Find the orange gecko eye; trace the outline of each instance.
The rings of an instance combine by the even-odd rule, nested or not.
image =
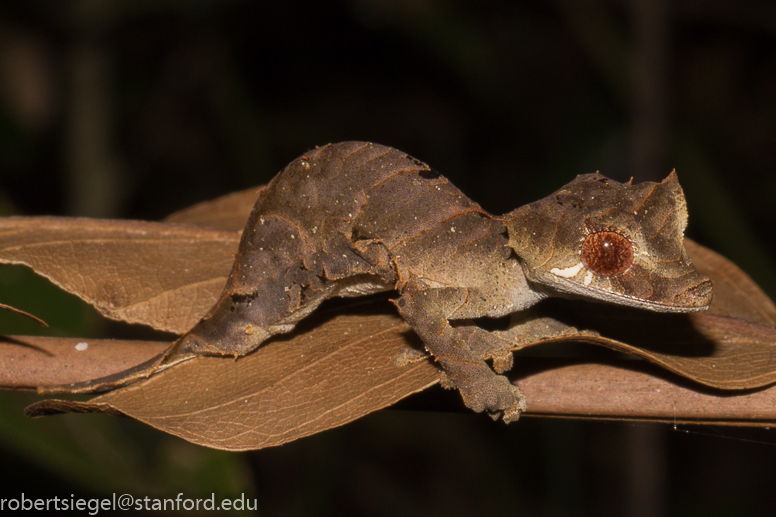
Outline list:
[[[605,231],[589,234],[582,245],[581,252],[581,261],[588,270],[598,275],[605,276],[614,276],[624,272],[633,264],[633,249],[629,239],[615,232]]]

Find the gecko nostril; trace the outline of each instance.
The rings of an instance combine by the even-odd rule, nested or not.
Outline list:
[[[587,237],[582,245],[581,252],[581,261],[588,270],[598,275],[605,276],[613,276],[626,272],[633,262],[633,248],[630,241],[619,233],[608,231],[602,231],[591,234]]]

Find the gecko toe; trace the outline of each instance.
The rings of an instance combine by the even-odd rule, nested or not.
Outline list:
[[[428,354],[414,348],[408,347],[404,347],[398,351],[394,358],[394,365],[398,367],[402,367],[422,361],[428,358]]]
[[[517,386],[511,383],[505,376],[493,376],[483,379],[476,383],[465,387],[459,387],[466,406],[476,412],[486,412],[496,419],[501,415],[506,423],[517,420],[521,412],[526,410],[525,397]]]
[[[502,351],[498,354],[493,354],[492,359],[493,369],[497,374],[502,374],[512,369],[514,362],[513,355],[510,350],[505,350],[507,351]]]

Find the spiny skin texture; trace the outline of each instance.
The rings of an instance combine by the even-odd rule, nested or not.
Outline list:
[[[598,300],[666,312],[704,311],[711,301],[711,282],[693,269],[682,243],[687,214],[684,197],[673,172],[663,183],[621,184],[595,174],[581,176],[550,196],[499,218],[487,213],[427,165],[395,149],[369,143],[348,142],[320,147],[295,160],[273,179],[259,197],[243,233],[240,247],[221,299],[200,322],[157,359],[111,377],[46,391],[81,392],[103,390],[123,385],[200,354],[243,356],[273,335],[289,331],[324,300],[333,296],[355,296],[394,289],[399,295],[395,302],[401,316],[419,335],[444,372],[445,386],[458,388],[467,407],[511,422],[527,407],[521,391],[501,374],[512,366],[511,352],[518,343],[568,333],[569,327],[532,319],[530,307],[547,295]],[[513,323],[508,332],[488,332],[465,323],[468,319],[510,315]],[[602,246],[620,245],[614,254]]]

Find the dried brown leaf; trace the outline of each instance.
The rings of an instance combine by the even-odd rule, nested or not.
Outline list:
[[[588,307],[578,307],[566,320],[600,333],[601,337],[578,337],[579,341],[600,345],[640,357],[699,383],[721,389],[745,389],[761,387],[776,382],[776,328],[712,313],[698,313],[690,315],[647,315],[634,311],[612,308],[605,311],[595,311]]]
[[[726,315],[743,320],[761,323],[772,326],[776,326],[776,306],[751,278],[732,262],[720,254],[689,239],[685,239],[685,247],[698,271],[712,279],[713,283],[713,298],[709,312]]]
[[[438,381],[436,370],[429,362],[423,361],[407,366],[395,366],[394,357],[412,338],[402,320],[394,315],[340,315],[304,333],[297,333],[286,339],[273,341],[252,354],[238,360],[210,357],[201,357],[160,373],[143,382],[92,399],[90,406],[125,414],[157,428],[196,443],[222,449],[236,450],[255,449],[276,445],[341,425],[389,405]],[[29,413],[37,415],[68,408],[67,403],[44,401],[31,407]]]
[[[48,400],[31,406],[29,414],[38,415],[69,411],[93,411],[127,415],[201,445],[232,450],[254,449],[280,444],[343,424],[384,407],[437,382],[437,371],[428,360],[398,368],[392,360],[414,337],[396,314],[343,314],[327,322],[319,313],[290,337],[272,341],[253,354],[235,361],[203,357],[178,365],[143,382],[97,397],[88,403]],[[711,313],[691,315],[660,315],[602,305],[563,303],[549,310],[565,321],[579,319],[579,327],[598,329],[605,337],[575,336],[567,338],[607,346],[639,356],[706,384],[732,388],[758,386],[773,382],[770,354],[776,341],[776,328]],[[592,365],[566,365],[558,370],[525,374],[536,362],[524,357],[517,361],[516,374],[529,402],[529,414],[732,423],[773,423],[776,389],[730,396],[683,386],[674,379],[655,377],[655,372],[632,371],[640,363],[630,363],[627,369]],[[747,298],[756,298],[750,286],[725,296],[745,292]],[[620,334],[627,343],[613,339]]]
[[[100,412],[130,416],[161,430],[205,446],[229,450],[249,450],[277,445],[347,423],[438,382],[437,370],[428,360],[405,366],[396,366],[393,357],[414,340],[401,319],[389,314],[340,315],[285,340],[275,340],[253,354],[236,361],[219,358],[199,358],[156,375],[147,381],[82,402],[45,400],[28,407],[27,415],[38,416],[66,412]],[[655,420],[673,422],[772,425],[776,420],[776,388],[731,396],[693,387],[635,361],[621,361],[617,364],[571,364],[567,361],[522,358],[516,366],[520,384],[529,401],[528,414],[590,418]]]
[[[231,231],[242,231],[254,205],[264,187],[260,186],[228,194],[215,199],[199,203],[174,213],[165,218],[164,222],[180,224],[189,224],[209,229]]]
[[[771,426],[776,422],[776,387],[754,391],[738,392],[722,392],[700,388],[660,372],[645,363],[625,360],[607,363],[572,363],[555,360],[532,360],[528,357],[518,368],[522,372],[520,384],[529,401],[529,415],[560,416],[605,419],[654,421],[674,423],[697,423],[726,425]]]
[[[220,294],[228,276],[239,241],[239,232],[220,231],[161,223],[49,217],[0,217],[0,263],[27,265],[63,289],[77,295],[95,306],[107,317],[134,323],[143,323],[162,330],[181,333],[191,328],[215,302]]]

